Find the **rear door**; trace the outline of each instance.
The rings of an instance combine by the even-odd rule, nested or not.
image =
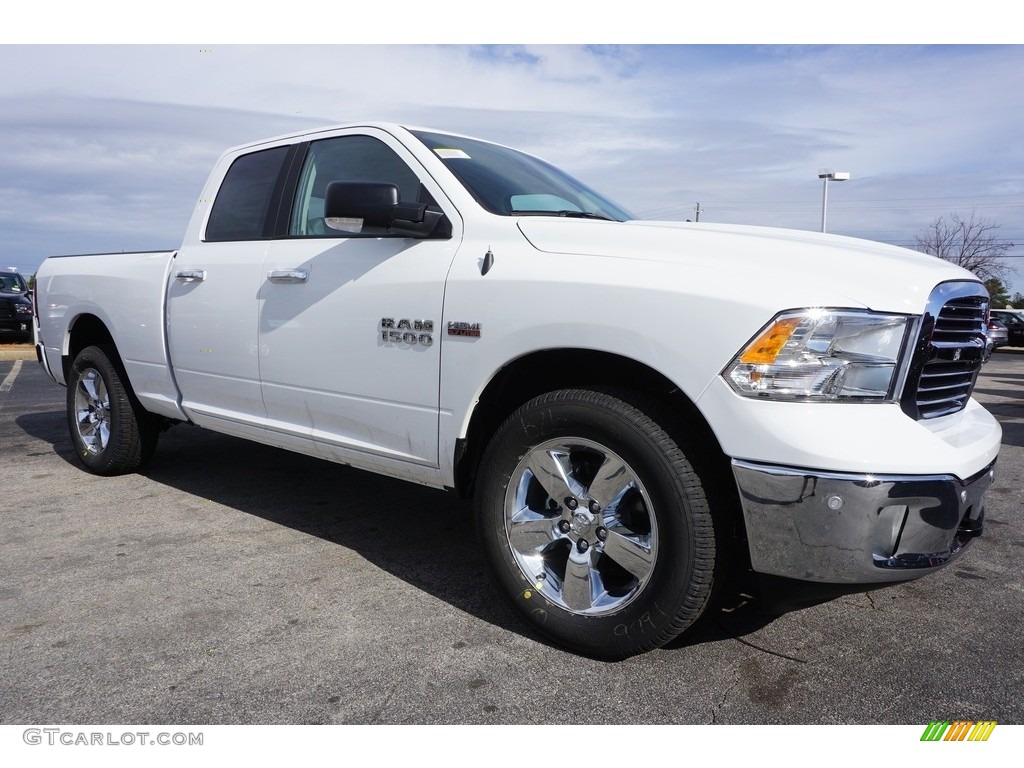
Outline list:
[[[296,149],[289,146],[279,146],[221,160],[229,164],[202,233],[191,233],[172,263],[167,300],[168,350],[185,411],[196,423],[236,434],[248,434],[252,427],[261,430],[267,421],[259,378],[258,331],[258,296],[262,283],[262,271],[282,193],[285,171]]]

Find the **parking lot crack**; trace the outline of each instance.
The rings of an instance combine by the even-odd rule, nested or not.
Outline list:
[[[744,638],[740,636],[724,623],[715,621],[716,625],[732,639],[754,650],[776,657],[803,664],[807,663],[807,660],[802,658],[764,647]]]
[[[718,718],[721,711],[730,697],[731,693],[740,684],[740,673],[739,669],[735,669],[733,673],[733,678],[730,684],[724,689],[718,702],[712,707],[710,724],[718,724]]]
[[[735,640],[748,647],[766,654],[791,661],[802,664],[806,664],[807,660],[778,651],[763,647],[739,637],[734,636]]]

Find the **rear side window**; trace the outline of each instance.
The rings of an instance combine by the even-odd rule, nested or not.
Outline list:
[[[235,160],[229,169],[220,187],[207,224],[205,241],[225,241],[261,239],[272,234],[264,230],[274,193],[289,147],[282,146],[241,156]]]

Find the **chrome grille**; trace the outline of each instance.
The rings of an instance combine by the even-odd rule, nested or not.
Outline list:
[[[935,418],[960,411],[966,406],[987,351],[986,319],[989,299],[986,289],[979,283],[958,282],[940,284],[932,293],[924,316],[901,403],[904,411],[917,420]]]

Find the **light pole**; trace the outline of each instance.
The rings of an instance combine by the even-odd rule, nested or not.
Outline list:
[[[823,180],[823,193],[822,206],[821,229],[822,233],[826,232],[827,199],[828,181],[845,181],[850,179],[850,172],[836,172],[828,170],[821,170],[818,174],[818,178]]]

